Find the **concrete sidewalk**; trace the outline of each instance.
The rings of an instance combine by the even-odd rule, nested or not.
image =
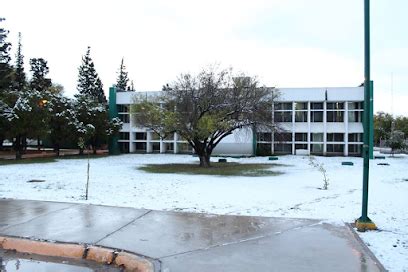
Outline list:
[[[317,220],[217,215],[169,212],[80,204],[4,199],[0,201],[0,235],[40,239],[52,241],[97,245],[129,251],[150,259],[155,265],[156,271],[172,272],[177,271],[337,271],[384,271],[382,267],[371,253],[355,236],[348,226],[334,226]]]

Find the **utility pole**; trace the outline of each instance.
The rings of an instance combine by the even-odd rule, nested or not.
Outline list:
[[[368,216],[368,196],[369,174],[370,147],[374,143],[370,142],[371,120],[370,116],[371,112],[371,102],[372,98],[371,93],[370,64],[370,0],[364,0],[364,42],[365,70],[364,93],[364,118],[363,122],[364,130],[363,157],[364,157],[363,170],[363,185],[362,208],[362,214],[360,218],[355,221],[358,231],[374,230],[378,228],[376,226]]]

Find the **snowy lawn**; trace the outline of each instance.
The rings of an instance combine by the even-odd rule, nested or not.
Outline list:
[[[328,190],[319,190],[323,185],[323,175],[310,165],[308,157],[296,156],[279,156],[279,165],[272,166],[273,171],[284,172],[280,175],[255,177],[178,174],[158,174],[148,173],[138,168],[148,164],[174,164],[196,163],[198,159],[188,155],[132,154],[91,159],[89,201],[84,201],[87,161],[82,159],[64,159],[46,163],[0,165],[0,197],[11,198],[88,203],[151,209],[243,215],[312,218],[326,219],[333,222],[352,222],[361,215],[362,158],[324,157],[316,157],[317,161],[324,163],[329,180]],[[394,158],[388,157],[384,160],[371,160],[370,168],[369,216],[381,230],[359,234],[385,266],[390,271],[408,271],[408,156],[401,156]],[[267,163],[274,164],[266,157],[235,159],[227,158],[230,162],[262,164]],[[355,166],[341,166],[342,161],[352,161]],[[28,183],[29,180],[45,180],[45,182]],[[388,162],[390,166],[379,166],[379,162]]]

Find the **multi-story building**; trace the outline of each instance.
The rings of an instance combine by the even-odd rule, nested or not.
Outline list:
[[[363,113],[364,87],[355,87],[335,88],[280,88],[274,89],[280,93],[278,100],[272,105],[274,122],[278,123],[280,128],[279,132],[252,131],[252,129],[240,130],[222,140],[212,154],[233,155],[241,155],[300,154],[361,156],[363,141]],[[191,153],[192,149],[187,142],[180,138],[176,133],[163,139],[157,134],[145,127],[139,127],[135,124],[129,107],[133,103],[135,95],[143,95],[153,99],[161,92],[122,92],[112,86],[109,97],[111,116],[118,116],[124,123],[117,142],[113,141],[113,145],[117,144],[122,153],[134,152],[149,153]]]

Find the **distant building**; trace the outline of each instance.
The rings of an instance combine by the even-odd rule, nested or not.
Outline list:
[[[279,99],[273,106],[273,120],[279,123],[283,131],[279,133],[260,131],[254,132],[250,129],[240,130],[222,140],[212,153],[222,155],[242,155],[247,156],[258,155],[285,154],[353,156],[361,156],[363,141],[363,113],[364,87],[334,87],[332,88],[276,88],[280,93]],[[111,87],[109,96],[111,117],[118,116],[124,123],[118,139],[112,141],[111,145],[117,146],[122,153],[193,153],[191,147],[182,139],[176,133],[164,139],[147,128],[136,126],[130,113],[130,106],[133,102],[135,94],[153,98],[161,92],[123,92]]]

